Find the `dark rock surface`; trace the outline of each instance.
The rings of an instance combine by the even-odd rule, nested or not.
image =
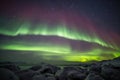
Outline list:
[[[7,62],[6,64],[6,62],[0,63],[0,80],[120,80],[120,57],[116,58],[112,60],[107,60],[98,62],[94,62],[90,63],[91,64],[85,63],[83,65],[83,63],[78,66],[72,66],[74,65],[63,67],[58,67],[53,65],[42,63],[38,65],[32,66],[31,68],[23,69],[25,70],[20,69],[20,67],[15,64],[11,62]]]
[[[5,63],[0,63],[0,68],[5,68],[10,70],[14,72],[16,72],[20,70],[20,67],[17,65],[11,62],[3,62]]]
[[[104,79],[99,75],[94,73],[93,73],[89,73],[85,80],[106,80]]]
[[[4,68],[0,68],[0,80],[19,80],[19,77],[17,75],[16,76],[14,72],[8,69]]]

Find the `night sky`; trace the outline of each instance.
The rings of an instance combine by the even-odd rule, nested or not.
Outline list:
[[[0,1],[0,60],[3,61],[17,61],[40,62],[53,61],[53,63],[59,61],[63,62],[66,61],[72,62],[76,62],[97,61],[103,60],[110,59],[120,56],[120,31],[119,33],[120,27],[120,11],[119,13],[120,2],[117,0],[2,0],[4,1]]]

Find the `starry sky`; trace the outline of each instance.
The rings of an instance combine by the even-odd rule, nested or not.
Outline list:
[[[26,61],[31,62],[33,61],[38,62],[53,61],[53,63],[58,61],[65,62],[65,61],[72,62],[77,62],[98,61],[102,60],[111,59],[120,56],[120,21],[120,15],[119,8],[120,2],[117,0],[4,0],[0,2],[0,60],[13,61]]]

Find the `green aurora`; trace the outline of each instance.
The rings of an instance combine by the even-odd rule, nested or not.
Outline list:
[[[41,24],[33,25],[29,22],[25,22],[27,23],[21,23],[23,24],[18,23],[14,24],[8,24],[0,28],[0,34],[12,37],[23,36],[31,35],[42,36],[54,36],[67,39],[70,40],[85,41],[87,43],[96,44],[103,47],[103,48],[100,48],[96,46],[93,48],[89,50],[85,51],[76,50],[72,49],[72,48],[69,42],[66,41],[61,44],[62,43],[58,41],[58,43],[50,42],[43,41],[43,42],[40,41],[35,43],[33,42],[18,40],[20,41],[16,40],[17,41],[12,40],[8,42],[5,42],[1,43],[0,48],[2,50],[6,50],[23,51],[32,51],[37,52],[36,55],[41,55],[45,58],[43,59],[52,60],[50,59],[57,60],[52,58],[52,56],[61,56],[59,60],[59,57],[58,60],[71,61],[80,62],[84,62],[94,60],[101,61],[99,60],[111,59],[115,57],[116,57],[120,56],[119,51],[113,45],[109,44],[96,35],[92,33],[93,34],[88,33],[84,33],[86,32],[73,28],[75,27],[70,27],[64,24],[51,25],[47,24]],[[106,51],[103,49],[104,47],[110,48],[115,50],[106,50]],[[8,25],[13,26],[17,26],[12,28],[4,27],[6,26],[10,26]],[[105,54],[106,56],[103,55]],[[34,29],[33,27],[34,25]],[[44,53],[41,53],[42,52]]]
[[[115,47],[113,46],[110,44],[109,44],[101,39],[96,35],[94,34],[96,33],[89,34],[91,33],[86,33],[80,30],[78,30],[73,27],[69,27],[64,24],[60,24],[52,26],[50,26],[47,24],[39,24],[33,27],[30,23],[31,22],[25,22],[27,23],[18,24],[20,23],[12,25],[17,27],[12,27],[14,28],[9,30],[8,26],[7,28],[1,28],[0,30],[0,34],[12,36],[23,35],[37,35],[52,36],[50,35],[55,36],[57,36],[62,37],[68,39],[76,40],[80,40],[94,43],[98,44],[102,46],[113,48]],[[6,25],[9,26],[9,25],[10,24]]]

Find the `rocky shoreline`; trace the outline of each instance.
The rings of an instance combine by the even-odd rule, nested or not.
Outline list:
[[[0,80],[120,80],[120,57],[119,57],[117,58],[116,58],[112,60],[107,60],[98,62],[94,62],[90,64],[84,63],[86,64],[78,64],[78,66],[66,66],[62,68],[61,67],[49,64],[42,63],[31,67],[23,70],[23,69],[19,68],[21,67],[11,62],[8,62],[0,63]]]

